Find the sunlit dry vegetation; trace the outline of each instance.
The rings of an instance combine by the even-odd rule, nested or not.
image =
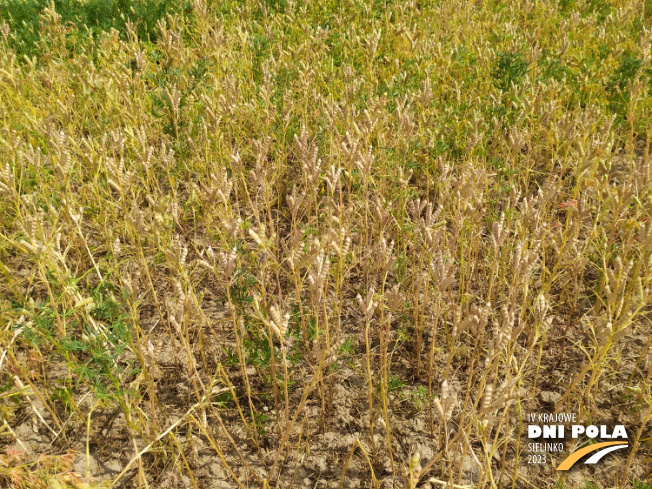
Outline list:
[[[652,4],[636,0],[438,1],[267,0],[166,2],[4,0],[0,6],[0,401],[0,484],[14,488],[260,488],[595,487],[643,487],[651,457],[652,369],[650,313],[652,273],[652,158],[648,131],[652,122]],[[549,454],[546,465],[527,464],[526,412],[575,412],[583,422],[627,425],[630,448],[595,465],[560,474],[553,470],[566,454]]]

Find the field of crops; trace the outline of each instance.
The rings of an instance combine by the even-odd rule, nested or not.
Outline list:
[[[414,488],[650,489],[652,480],[652,130],[652,0],[219,0],[0,0],[0,486],[13,489]],[[571,436],[570,423],[563,439],[528,438],[530,427],[541,414],[574,416],[576,425],[626,428],[625,447],[592,464],[583,459],[569,470],[555,470],[569,455],[610,437]]]

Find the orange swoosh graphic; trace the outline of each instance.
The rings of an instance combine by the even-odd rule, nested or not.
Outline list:
[[[557,471],[570,469],[577,461],[585,455],[591,452],[599,449],[605,447],[613,445],[621,444],[627,444],[622,441],[616,441],[612,442],[604,442],[590,445],[579,450],[574,452],[570,455],[557,467]]]

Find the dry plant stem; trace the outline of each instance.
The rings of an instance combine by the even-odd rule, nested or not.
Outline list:
[[[100,403],[95,403],[90,410],[87,418],[86,449],[87,477],[91,477],[92,475],[90,469],[91,465],[90,460],[90,441],[91,423],[91,419],[92,413],[94,409]]]
[[[137,248],[139,252],[138,256],[140,263],[140,269],[144,269],[147,277],[149,286],[149,290],[151,290],[155,306],[157,310],[158,315],[159,319],[164,317],[161,307],[159,303],[157,295],[147,262],[145,258],[144,251],[142,245],[140,241],[140,237],[138,233],[133,233],[136,237],[133,239],[139,244]],[[168,334],[171,342],[174,344],[174,337],[171,328],[168,321]]]
[[[26,453],[29,451],[28,449],[23,442],[16,434],[7,422],[7,420],[3,418],[3,425],[23,449]]]
[[[434,478],[430,478],[427,480],[431,483],[435,484],[440,485],[446,488],[459,489],[471,489],[475,486],[465,485],[453,484],[448,482],[442,481]]]
[[[88,393],[78,402],[73,399],[71,400],[71,404],[75,412],[80,419],[84,419],[84,416],[80,406],[83,402],[86,396],[91,394],[92,390],[89,389]],[[62,434],[65,434],[66,428],[73,420],[73,416],[70,416],[68,420],[63,424],[62,428],[50,442],[48,448],[52,447],[52,446]],[[100,452],[104,455],[106,452],[103,446],[100,442],[101,439],[97,436],[94,430],[89,426],[90,434],[93,440],[99,448]]]
[[[150,405],[150,414],[152,418],[152,427],[154,432],[158,432],[159,423],[158,422],[156,405],[157,401],[155,380],[152,374],[147,367],[147,362],[145,362],[142,351],[145,351],[141,341],[142,330],[137,323],[135,332],[137,353],[141,367],[145,375],[145,381],[148,386],[148,393]],[[132,314],[137,318],[135,306],[132,302]]]
[[[372,482],[374,488],[379,489],[379,483],[376,478],[375,473],[373,469],[373,465],[366,452],[358,439],[353,444],[346,461],[341,474],[339,486],[340,489],[343,487],[345,476],[356,449],[359,449],[362,453],[368,465],[371,472]]]
[[[319,394],[320,398],[321,420],[322,430],[326,430],[326,399],[325,384],[320,366],[319,383]],[[320,322],[321,313],[319,307],[319,302],[315,296],[311,287],[310,297],[311,295],[312,312],[315,322],[315,338],[319,339],[321,335],[320,331],[321,321]],[[325,330],[326,337],[325,338],[326,345],[328,345],[328,332]],[[326,315],[324,315],[324,319],[326,322]],[[326,285],[324,284],[324,289],[326,289]],[[324,347],[324,351],[328,348]],[[320,291],[319,295],[321,295]],[[321,359],[320,364],[321,366]]]
[[[417,344],[416,345],[416,349],[420,348],[418,328],[418,317],[420,309],[419,304],[420,291],[421,283],[420,274],[417,272],[413,273],[412,280],[412,297],[414,298],[413,309],[413,319],[412,319],[414,326]],[[423,265],[423,261],[422,254],[418,253],[419,258],[418,261],[418,265],[415,265],[415,270],[422,270]],[[417,360],[418,362],[420,357],[417,350]]]
[[[43,406],[47,409],[55,424],[62,434],[67,439],[63,430],[63,426],[59,418],[46,400],[46,397],[41,392],[33,383],[28,375],[21,369],[21,364],[14,354],[13,351],[8,348],[6,344],[3,344],[11,359],[17,367],[21,376],[28,384]],[[42,419],[42,417],[36,408],[34,408],[31,399],[27,396],[29,401],[33,408],[35,413]],[[55,436],[58,436],[56,432],[43,420],[42,421],[50,430]]]
[[[533,384],[533,388],[537,389],[536,388],[538,381],[540,368],[541,366],[541,360],[543,352],[543,347],[545,336],[545,331],[543,334],[542,340],[539,345],[539,350],[537,360],[536,367]],[[533,339],[532,346],[535,347],[534,343],[535,343]]]
[[[557,410],[562,408],[576,385],[583,380],[585,376],[591,369],[595,368],[596,360],[603,358],[606,354],[609,348],[609,344],[602,347],[595,356],[589,359],[589,361],[581,371],[577,374],[564,394],[558,402],[556,406]]]
[[[218,368],[218,372],[221,372],[221,377],[226,383],[232,398],[236,404],[237,409],[246,431],[249,437],[255,445],[257,442],[256,438],[251,431],[249,425],[245,418],[241,408],[235,391],[232,384],[229,379],[221,364],[219,364]],[[257,446],[258,450],[260,448]]]
[[[141,458],[143,454],[147,453],[155,444],[166,436],[174,429],[178,426],[195,410],[198,405],[194,404],[189,411],[187,411],[185,415],[181,417],[174,423],[163,432],[157,436],[155,440],[150,443],[134,456],[130,461],[112,482],[113,485],[118,484],[117,483],[125,474],[129,469],[133,463],[137,461]]]
[[[643,433],[648,423],[652,418],[652,398],[650,395],[650,389],[647,385],[647,401],[648,407],[646,412],[642,419],[641,424],[637,432],[632,446],[629,452],[622,475],[623,480],[626,481],[633,461],[633,458],[639,448],[640,442],[642,439]]]
[[[104,281],[102,275],[89,247],[88,246],[88,242],[84,236],[80,226],[79,221],[76,221],[77,229],[80,236],[82,240],[86,250],[94,267],[100,281],[100,283]]]
[[[376,451],[374,435],[373,393],[373,380],[371,368],[371,347],[369,337],[369,333],[371,321],[370,318],[366,317],[365,322],[365,336],[366,358],[366,365],[368,381],[368,397],[369,419],[370,441],[372,449],[372,456],[376,458]]]
[[[257,439],[251,431],[249,424],[246,420],[239,401],[234,388],[227,374],[224,369],[223,365],[216,359],[217,368],[215,376],[220,375],[222,380],[226,383],[232,398],[233,399],[246,432],[248,436],[256,446],[257,450],[259,450]],[[217,336],[214,331],[209,323],[209,327],[215,336]]]
[[[222,464],[228,472],[231,477],[236,483],[238,487],[242,489],[246,489],[244,485],[240,482],[237,476],[233,471],[225,459],[224,455],[218,444],[214,440],[209,434],[199,421],[191,415],[190,418],[204,435],[207,437],[211,446],[216,452]]]
[[[455,353],[455,341],[453,340],[450,344],[450,349],[444,370],[443,376],[444,380],[449,378],[449,373],[450,369]]]
[[[517,417],[518,421],[518,434],[516,438],[515,456],[514,458],[512,478],[512,489],[516,488],[516,481],[519,476],[518,473],[518,465],[520,458],[521,451],[521,447],[520,443],[523,432],[523,418],[522,407],[520,401],[517,403],[518,409],[518,413]]]
[[[230,293],[227,287],[227,297],[232,313],[232,318],[233,330],[236,341],[236,347],[240,369],[248,400],[251,418],[254,419],[254,415],[255,411],[251,397],[250,383],[249,382],[246,370],[246,365],[242,351],[238,328],[239,322],[234,305],[231,298]],[[258,432],[255,428],[252,432],[256,446],[259,446]]]
[[[296,454],[297,460],[294,469],[289,488],[294,487],[294,483],[299,467],[299,460],[300,454],[301,444],[303,440],[304,430],[304,426],[306,419],[305,416],[302,421],[299,433],[299,436],[297,444]],[[266,483],[266,478],[265,481]]]
[[[286,354],[286,349],[282,347],[283,372],[283,377],[284,399],[284,423],[287,424],[289,417],[289,404],[288,371],[287,361]]]
[[[173,432],[170,432],[169,434],[173,441],[183,461],[184,465],[192,484],[194,489],[198,489],[197,484],[193,475],[193,472],[183,452],[182,448],[179,444],[177,439]]]
[[[505,473],[506,468],[506,464],[505,464],[508,445],[508,442],[504,441],[503,444],[503,449],[501,454],[500,463],[500,473],[498,477],[498,481],[502,481]],[[510,424],[510,418],[505,416],[504,419],[504,432],[509,432]],[[499,439],[499,434],[497,433],[494,438],[494,446],[497,446]],[[498,427],[500,428],[502,425]]]
[[[322,419],[321,421],[323,430],[326,431],[327,415],[327,399],[328,397],[326,393],[326,379],[324,379],[322,373],[320,380],[320,386],[321,396],[320,394],[321,406]],[[324,322],[325,327],[324,330],[325,342],[326,346],[323,351],[326,351],[331,343],[329,323],[327,310],[324,301],[322,303]]]
[[[6,355],[13,344],[15,340],[21,332],[22,332],[23,328],[17,328],[14,333],[10,341],[6,345],[2,345],[4,346],[4,351],[3,351],[1,356],[0,357],[0,372],[6,356]],[[18,322],[20,323],[23,321],[24,317],[22,315]]]
[[[381,336],[380,343],[380,363],[379,367],[381,375],[381,392],[382,414],[384,418],[388,453],[392,470],[392,474],[396,474],[394,462],[393,451],[391,441],[391,425],[388,406],[388,387],[389,365],[387,351],[391,328],[391,317],[385,318],[384,307],[381,310],[381,328],[378,330]],[[388,274],[384,273],[381,289],[382,296],[385,290],[385,282]]]
[[[292,277],[294,282],[294,286],[296,295],[296,300],[298,304],[301,318],[301,326],[302,338],[304,343],[304,347],[306,352],[311,352],[309,341],[309,336],[308,329],[306,323],[303,306],[303,302],[301,298],[301,293],[302,287],[300,284],[299,276],[297,272],[293,269]]]
[[[426,475],[435,465],[438,462],[443,458],[444,454],[441,450],[421,469],[417,483],[426,476]],[[461,434],[462,434],[460,429],[457,434],[453,438],[453,440],[451,440],[451,444],[455,444]]]
[[[139,488],[143,486],[147,489],[149,489],[149,487],[142,462],[142,458],[138,458],[138,486]],[[132,434],[132,442],[134,450],[134,453],[136,453],[138,449],[135,438]]]
[[[300,401],[290,422],[287,424],[279,445],[272,467],[269,472],[269,480],[275,480],[278,463],[281,455],[285,450],[285,446],[292,432],[295,423],[303,409],[310,393],[314,388],[316,384],[322,377],[322,364],[324,359],[322,358],[310,382],[307,387],[305,387]]]
[[[247,461],[231,436],[228,432],[219,413],[218,413],[211,404],[211,410],[213,414],[217,419],[220,426],[224,434],[231,445],[242,462],[244,466],[253,476],[256,481],[260,484],[260,479],[257,473],[251,466]],[[212,444],[215,444],[214,440]]]
[[[53,293],[48,280],[47,280],[45,271],[43,265],[39,260],[38,267],[42,282],[44,283],[47,289],[48,295],[57,324],[59,328],[59,331],[62,336],[66,336],[66,329],[65,322],[61,318],[58,312],[57,302],[55,301]]]
[[[270,325],[268,325],[267,331],[268,345],[271,353],[270,356],[270,368],[271,382],[273,387],[274,403],[274,408],[276,416],[277,423],[280,428],[280,415],[279,408],[278,391],[276,371],[276,362],[274,357],[275,355],[273,337],[273,333]]]
[[[439,321],[440,309],[440,299],[438,295],[436,303],[436,309],[433,321],[433,327],[431,344],[429,352],[428,379],[428,398],[429,420],[431,436],[434,436],[434,415],[432,402],[433,398],[432,386],[434,378],[434,364],[436,345],[436,341]],[[444,380],[446,380],[446,376],[444,375]]]
[[[635,375],[636,371],[640,364],[645,358],[647,353],[652,345],[652,335],[650,335],[646,343],[633,366],[632,371],[630,375],[627,380],[627,383],[630,383]],[[0,364],[1,366],[1,361]]]
[[[425,325],[424,323],[425,319],[425,311],[428,303],[429,285],[429,281],[427,278],[425,282],[424,295],[424,299],[422,305],[422,309],[418,316],[417,337],[417,370],[416,374],[418,379],[420,377],[421,369],[421,353],[423,342],[423,336]]]

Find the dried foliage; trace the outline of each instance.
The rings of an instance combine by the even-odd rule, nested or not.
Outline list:
[[[651,376],[652,203],[650,9],[647,1],[415,2],[195,1],[173,7],[164,2],[56,2],[49,5],[12,0],[0,13],[0,407],[2,416],[0,480],[11,487],[332,487],[573,487],[550,463],[545,467],[526,466],[525,413],[551,411],[575,412],[581,420],[617,420],[629,426],[631,452],[601,474],[604,484],[622,488],[647,472],[643,461],[650,458]]]

